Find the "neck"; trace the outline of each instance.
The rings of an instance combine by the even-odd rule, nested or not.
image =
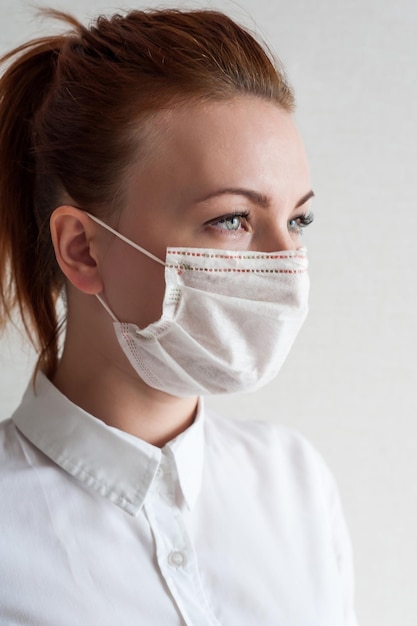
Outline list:
[[[159,447],[163,446],[191,425],[195,417],[198,398],[178,398],[152,388],[147,385],[139,378],[123,355],[121,363],[112,362],[91,350],[81,356],[68,347],[72,343],[67,343],[57,371],[52,382],[71,401],[92,415],[103,421],[108,425],[119,429]]]

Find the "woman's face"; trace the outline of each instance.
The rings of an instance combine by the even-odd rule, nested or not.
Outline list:
[[[158,130],[152,132],[146,157],[132,167],[127,180],[126,203],[116,227],[118,231],[164,261],[167,246],[179,246],[236,250],[281,251],[302,246],[302,224],[309,211],[309,201],[312,196],[308,166],[302,142],[290,114],[262,99],[248,96],[225,102],[190,104],[168,112],[161,112],[153,122]],[[100,265],[105,290],[104,297],[120,321],[133,322],[142,327],[160,318],[164,291],[164,268],[127,244],[107,233]]]

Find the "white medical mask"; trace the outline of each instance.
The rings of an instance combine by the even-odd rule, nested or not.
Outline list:
[[[96,296],[112,317],[120,346],[139,376],[150,386],[176,396],[186,396],[229,393],[255,390],[268,382],[277,374],[287,355],[307,314],[309,282],[305,249],[273,253],[191,248],[167,248],[165,263],[92,215],[93,220],[139,251],[165,266],[165,293],[161,318],[143,329],[134,324],[119,321],[100,295]]]

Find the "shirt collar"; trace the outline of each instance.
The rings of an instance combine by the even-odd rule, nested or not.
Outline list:
[[[68,473],[130,514],[135,516],[142,506],[165,452],[175,462],[179,483],[188,508],[194,505],[200,490],[203,466],[204,434],[203,423],[204,419],[202,403],[200,399],[197,416],[193,424],[183,433],[167,444],[162,450],[146,442],[107,425],[68,400],[43,374],[37,374],[35,389],[30,382],[21,404],[14,414],[12,419],[23,435],[45,454]]]
[[[199,493],[202,480],[204,457],[204,431],[203,427],[204,405],[203,398],[200,397],[197,415],[192,425],[180,435],[170,442],[164,447],[163,452],[168,451],[172,457],[176,465],[177,473],[181,489],[187,506],[191,509],[195,503]]]

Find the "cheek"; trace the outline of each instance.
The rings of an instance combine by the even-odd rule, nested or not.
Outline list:
[[[134,323],[143,328],[161,317],[163,299],[165,290],[164,267],[136,250],[124,249],[107,260],[103,275],[106,299],[111,309],[120,321]]]

